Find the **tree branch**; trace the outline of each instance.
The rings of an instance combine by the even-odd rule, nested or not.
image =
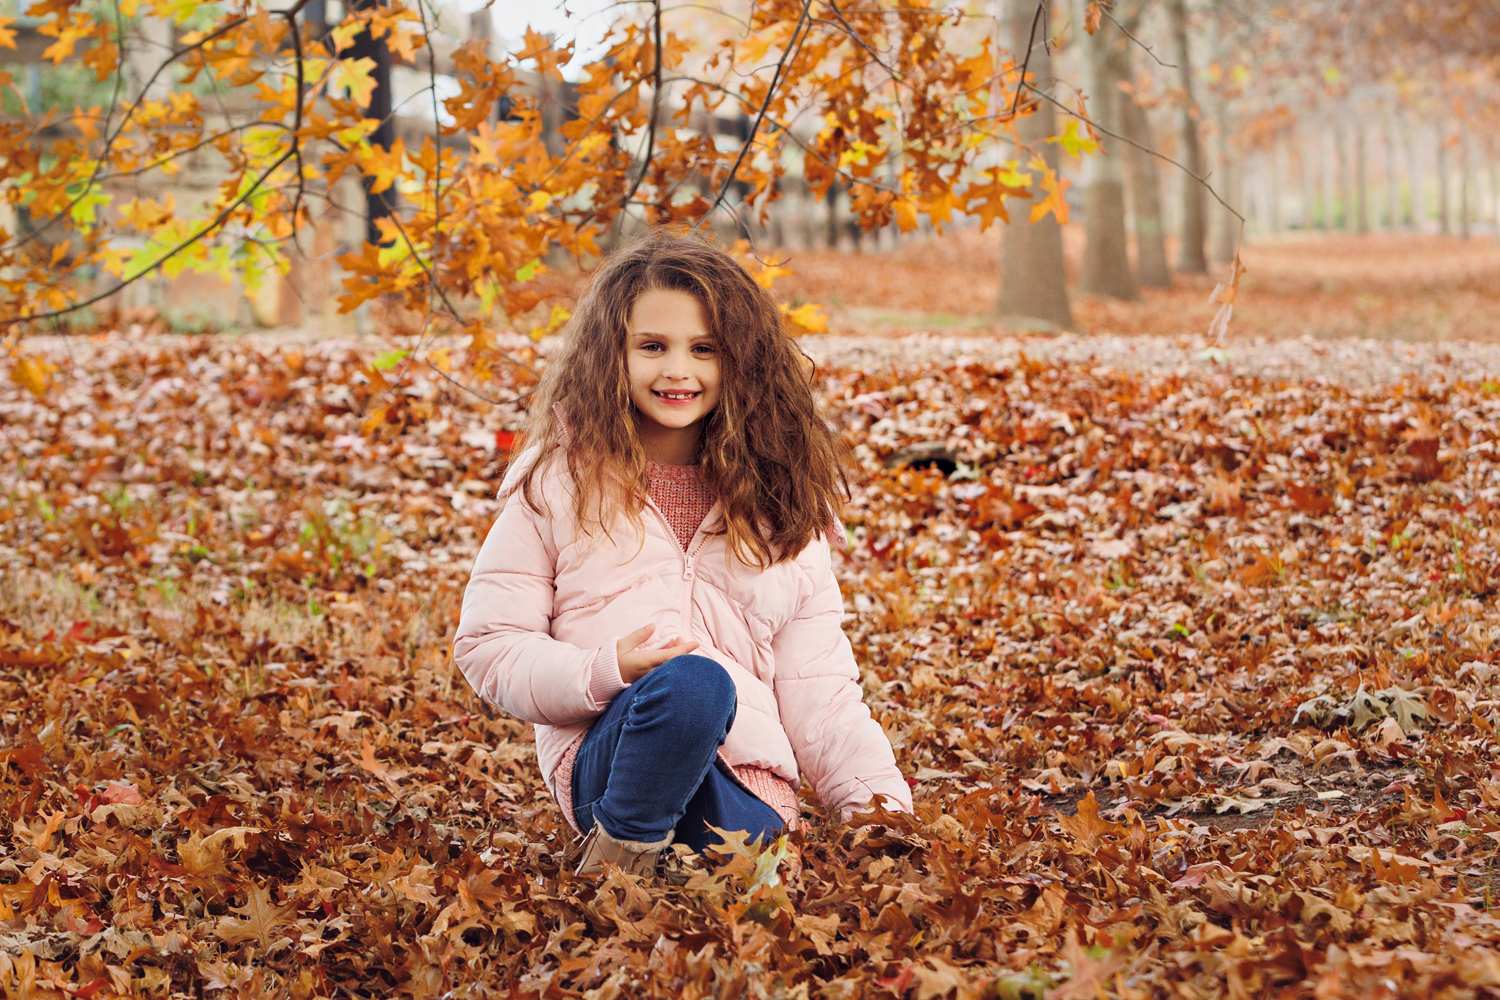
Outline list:
[[[201,230],[131,277],[122,281],[113,288],[82,301],[61,309],[33,315],[0,319],[0,327],[7,327],[15,324],[59,318],[70,314],[113,296],[124,288],[150,273],[221,226],[235,210],[259,190],[271,173],[294,156],[295,149],[289,149],[256,178],[255,182]]]
[[[653,93],[645,155],[640,171],[622,201],[621,219],[624,214],[624,206],[631,202],[649,170],[653,156],[660,106],[663,94],[662,31],[662,15],[661,0],[653,0],[654,7],[653,24],[654,57],[653,62]]]
[[[757,134],[776,92],[777,85],[788,64],[795,56],[806,36],[804,29],[810,14],[812,0],[804,0],[802,13],[794,29],[793,35],[776,66],[764,100],[748,135],[743,142],[736,158],[708,210],[692,228],[695,233],[709,220],[722,201]]]

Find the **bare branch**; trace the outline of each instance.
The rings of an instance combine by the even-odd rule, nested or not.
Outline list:
[[[1139,40],[1117,19],[1102,5],[1100,9],[1105,16],[1118,27],[1125,36],[1141,48],[1160,66],[1170,69],[1178,69],[1177,64],[1170,64],[1165,62],[1157,56],[1152,48]]]

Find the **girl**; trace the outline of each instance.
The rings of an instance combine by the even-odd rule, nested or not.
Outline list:
[[[843,605],[831,564],[830,531],[844,537],[835,513],[848,488],[839,464],[841,443],[817,414],[805,357],[786,335],[773,298],[725,252],[694,238],[659,230],[605,260],[570,323],[566,344],[545,373],[526,433],[531,446],[510,468],[498,493],[506,502],[476,559],[455,641],[456,661],[481,698],[536,726],[537,759],[568,824],[586,832],[577,873],[597,874],[605,861],[646,874],[674,839],[697,851],[719,841],[708,826],[771,838],[796,820],[798,780],[805,775],[825,805],[847,816],[878,796],[909,812],[910,792],[883,732],[863,703],[853,652],[840,627]]]

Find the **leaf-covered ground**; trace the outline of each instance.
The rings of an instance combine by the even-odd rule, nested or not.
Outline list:
[[[1234,338],[1365,337],[1423,342],[1459,339],[1500,342],[1500,244],[1486,238],[1397,235],[1352,236],[1303,233],[1253,239],[1241,251],[1247,270],[1235,308]],[[822,304],[829,313],[834,332],[866,333],[882,328],[894,331],[988,325],[999,291],[1000,234],[992,230],[956,229],[941,237],[916,240],[891,253],[857,255],[830,251],[785,251],[793,274],[777,280],[777,293]],[[1227,265],[1211,276],[1175,275],[1173,290],[1142,289],[1140,300],[1127,303],[1105,298],[1074,299],[1073,310],[1077,328],[1082,332],[1172,336],[1206,330],[1217,307],[1207,301],[1215,282],[1227,278]],[[1064,228],[1064,247],[1071,283],[1081,268],[1084,234],[1080,226]]]
[[[484,708],[454,669],[448,647],[470,562],[496,510],[492,499],[520,415],[475,405],[426,368],[373,370],[360,344],[289,347],[261,339],[107,339],[58,348],[59,383],[44,402],[8,382],[0,390],[0,808],[12,824],[0,853],[0,990],[23,997],[919,997],[1470,997],[1500,993],[1500,881],[1491,876],[1500,824],[1496,715],[1500,384],[1431,368],[1394,385],[1267,381],[1200,362],[1157,371],[1046,357],[1048,340],[1009,360],[828,369],[821,391],[860,463],[841,575],[868,699],[914,785],[917,813],[856,832],[829,825],[812,796],[783,859],[727,847],[697,884],[674,890],[615,874],[598,886],[560,871],[565,828],[541,785],[527,727]]]

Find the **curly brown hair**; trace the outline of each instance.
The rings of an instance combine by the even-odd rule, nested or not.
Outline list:
[[[837,523],[837,512],[850,493],[843,463],[847,447],[819,415],[812,387],[814,365],[786,331],[781,311],[771,296],[729,253],[695,235],[658,228],[610,255],[596,271],[566,330],[564,346],[549,364],[531,404],[525,439],[550,461],[561,451],[574,484],[574,512],[585,533],[597,527],[608,536],[611,523],[622,513],[638,531],[647,489],[646,455],[638,433],[626,368],[626,344],[630,317],[638,297],[649,290],[681,291],[698,299],[719,361],[721,393],[717,406],[704,418],[700,463],[706,484],[723,506],[723,522],[717,533],[728,534],[731,551],[744,562],[762,569],[795,556]],[[532,481],[548,461],[536,461],[518,484],[528,505],[545,515]]]

